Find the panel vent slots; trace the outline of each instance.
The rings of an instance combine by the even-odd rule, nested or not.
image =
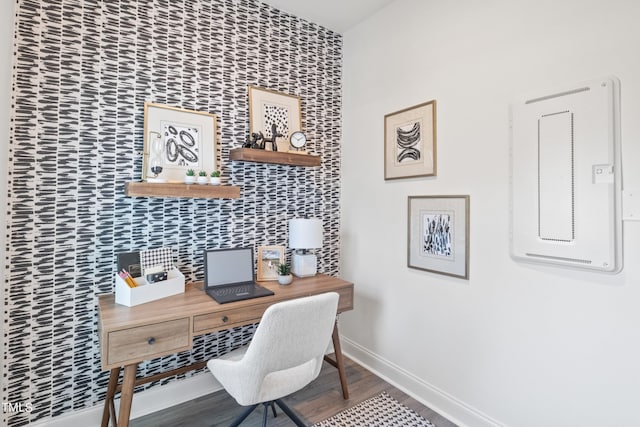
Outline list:
[[[590,87],[581,87],[583,88],[573,89],[575,90],[566,91],[542,97],[532,99],[525,101],[525,104],[530,104],[547,100],[555,98],[561,97],[578,93],[588,91],[590,90]]]
[[[526,253],[527,256],[536,258],[552,260],[567,262],[577,263],[584,264],[592,264],[591,260],[580,259],[561,257],[545,255],[536,254],[530,253]]]

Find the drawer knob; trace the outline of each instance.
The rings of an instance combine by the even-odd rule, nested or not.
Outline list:
[[[227,316],[226,315],[222,317],[223,324],[224,323],[225,323],[229,320]]]
[[[150,337],[148,340],[148,344],[151,345],[155,344],[156,341],[154,337]]]

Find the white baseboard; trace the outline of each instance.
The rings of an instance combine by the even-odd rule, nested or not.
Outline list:
[[[503,424],[495,420],[478,410],[408,372],[396,365],[343,336],[341,340],[343,354],[373,373],[440,414],[460,426],[489,427],[503,426]]]
[[[130,418],[134,419],[196,398],[222,389],[221,385],[207,371],[197,375],[147,390],[135,394]],[[96,426],[100,425],[104,406],[100,404],[93,407],[45,420],[32,424],[33,427],[77,427]],[[116,399],[116,411],[119,406],[119,399]]]

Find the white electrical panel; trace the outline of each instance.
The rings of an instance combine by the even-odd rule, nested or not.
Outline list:
[[[513,103],[511,107],[511,253],[516,260],[540,262],[614,273],[622,269],[622,245],[619,101],[619,81],[613,76],[575,85],[561,90],[523,98]]]

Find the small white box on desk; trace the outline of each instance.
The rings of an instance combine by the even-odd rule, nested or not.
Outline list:
[[[176,267],[168,272],[167,276],[167,280],[153,283],[147,283],[143,277],[134,279],[138,286],[134,288],[130,288],[124,280],[116,272],[115,289],[115,303],[130,307],[184,292],[185,282],[184,276]]]

